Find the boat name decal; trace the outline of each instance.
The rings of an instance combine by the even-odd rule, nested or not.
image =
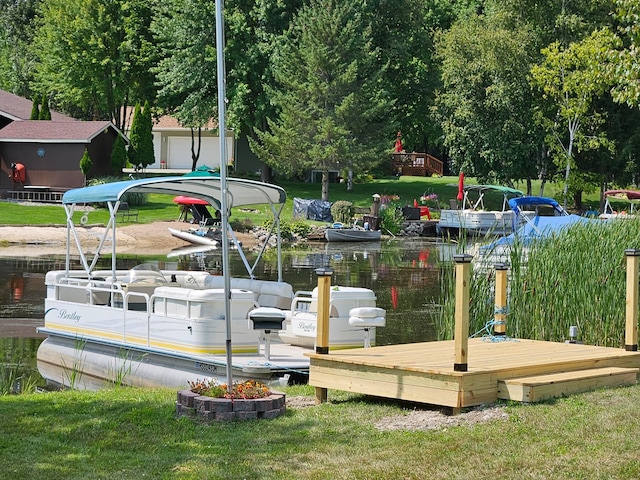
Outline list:
[[[76,323],[79,323],[81,319],[81,316],[79,315],[74,311],[75,312],[69,312],[69,314],[66,310],[62,309],[58,314],[58,318],[66,320],[72,320]]]
[[[315,332],[316,328],[316,322],[312,321],[298,321],[295,330],[298,332],[308,333],[312,333]]]
[[[196,368],[202,371],[209,372],[217,372],[217,366],[209,364],[198,362],[196,362]]]

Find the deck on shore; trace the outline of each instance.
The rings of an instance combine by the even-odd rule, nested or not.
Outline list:
[[[333,389],[454,408],[454,410],[504,399],[526,402],[535,402],[550,398],[603,387],[635,384],[640,367],[640,352],[614,348],[519,339],[509,339],[497,342],[474,338],[468,342],[468,371],[454,371],[454,340],[332,351],[327,354],[310,353],[310,371],[309,384],[318,388]]]

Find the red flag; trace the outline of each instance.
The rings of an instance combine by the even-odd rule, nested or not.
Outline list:
[[[457,200],[459,201],[463,201],[464,197],[464,173],[460,172],[459,178],[459,182]]]

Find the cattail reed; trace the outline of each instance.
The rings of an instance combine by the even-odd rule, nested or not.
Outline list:
[[[576,224],[548,238],[538,240],[529,245],[515,244],[512,250],[508,286],[508,308],[506,333],[508,337],[552,341],[568,340],[569,326],[578,326],[578,340],[588,344],[615,347],[624,345],[626,275],[625,248],[640,248],[640,218],[630,218]],[[471,281],[470,299],[470,333],[480,332],[494,316],[494,299],[495,273],[490,269],[479,269],[474,271]],[[441,313],[437,323],[438,340],[453,338],[454,279],[452,267],[442,265],[441,286]]]

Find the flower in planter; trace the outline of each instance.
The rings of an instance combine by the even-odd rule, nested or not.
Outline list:
[[[268,397],[271,393],[270,389],[265,385],[254,380],[250,380],[243,382],[234,383],[230,393],[226,384],[220,384],[216,379],[208,380],[198,380],[194,382],[189,382],[190,390],[193,392],[203,396],[207,396],[217,398],[240,399],[252,399]]]

